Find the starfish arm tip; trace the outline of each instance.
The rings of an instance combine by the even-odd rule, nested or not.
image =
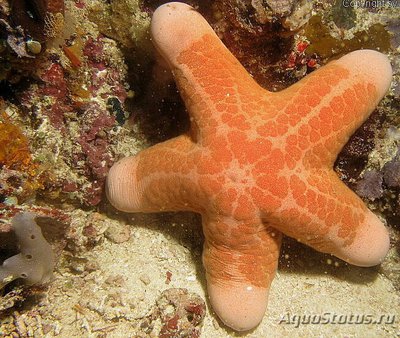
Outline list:
[[[390,247],[390,240],[388,230],[375,214],[370,211],[368,211],[367,215],[353,243],[340,249],[340,253],[334,254],[352,264],[363,267],[369,267],[379,265],[384,259]]]
[[[376,88],[379,99],[384,96],[388,89],[389,89],[392,78],[393,71],[389,60],[386,55],[374,50],[364,49],[366,50],[358,50],[347,54],[337,61],[350,70],[353,75],[364,74],[368,77],[369,82],[374,84]]]
[[[230,285],[220,285],[212,283],[208,283],[208,290],[211,303],[214,310],[224,324],[237,331],[248,331],[254,329],[262,320],[267,307],[268,289],[263,287],[258,287],[244,284]]]
[[[106,182],[106,195],[111,204],[116,208],[123,211],[130,212],[138,211],[137,208],[139,204],[139,197],[136,179],[136,170],[137,162],[135,157],[126,157],[114,164],[109,171]]]
[[[151,25],[151,33],[153,42],[160,53],[172,65],[176,63],[176,60],[180,53],[188,48],[195,41],[207,33],[215,34],[204,18],[190,6],[184,3],[176,2],[171,2],[160,6],[156,10],[153,15]]]

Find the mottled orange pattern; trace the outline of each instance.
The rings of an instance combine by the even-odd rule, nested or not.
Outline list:
[[[332,167],[337,155],[352,134],[368,116],[382,97],[390,82],[390,77],[382,84],[364,68],[365,62],[358,65],[358,59],[366,58],[389,73],[388,62],[381,54],[371,51],[353,53],[318,70],[284,91],[273,94],[260,87],[219,40],[202,17],[185,5],[171,3],[160,8],[170,14],[164,26],[155,25],[153,36],[160,53],[168,60],[191,118],[191,129],[187,134],[156,145],[118,163],[111,170],[108,182],[108,197],[117,208],[133,212],[153,212],[179,210],[192,210],[202,215],[205,238],[203,258],[212,305],[217,313],[226,324],[238,330],[246,330],[257,324],[265,309],[268,290],[276,271],[282,232],[321,251],[334,254],[341,258],[360,265],[377,265],[387,251],[388,242],[385,228],[356,195],[339,180]],[[262,298],[255,320],[249,319],[254,301],[246,299],[253,290],[257,290],[257,297]],[[185,46],[181,50],[170,42],[173,36],[180,36]],[[364,239],[368,234],[376,236],[377,243],[375,250]],[[248,309],[246,314],[231,308],[236,306]],[[197,26],[195,34],[183,26]],[[240,304],[230,300],[240,294]],[[157,20],[165,20],[156,12]]]

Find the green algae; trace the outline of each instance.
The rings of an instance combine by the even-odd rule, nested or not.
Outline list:
[[[390,42],[391,36],[386,30],[384,25],[377,23],[370,26],[367,30],[354,33],[354,37],[351,39],[342,39],[333,37],[330,33],[330,29],[327,25],[323,23],[321,16],[316,15],[311,18],[305,30],[305,35],[310,42],[310,45],[305,52],[309,55],[316,54],[325,59],[340,57],[341,56],[352,51],[360,49],[374,49],[384,53],[390,51]]]
[[[337,27],[345,29],[349,29],[353,28],[356,24],[356,14],[353,7],[347,6],[349,7],[343,6],[343,5],[342,1],[335,1],[337,2],[333,5],[331,13],[333,22],[335,23]]]

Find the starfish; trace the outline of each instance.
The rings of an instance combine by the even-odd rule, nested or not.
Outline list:
[[[201,214],[205,239],[203,257],[210,302],[215,312],[226,325],[238,331],[250,330],[259,324],[266,310],[269,289],[277,268],[282,233],[325,253],[330,253],[352,264],[363,266],[377,265],[383,260],[389,248],[389,235],[384,225],[338,177],[333,170],[335,158],[352,134],[365,120],[389,88],[392,72],[387,56],[372,50],[355,51],[322,67],[287,89],[276,93],[270,92],[259,86],[223,44],[203,17],[191,7],[182,3],[168,3],[158,8],[154,13],[151,26],[152,38],[156,48],[169,65],[190,116],[191,126],[187,133],[145,149],[135,156],[122,159],[110,169],[106,189],[109,200],[118,209],[129,212],[193,211]]]

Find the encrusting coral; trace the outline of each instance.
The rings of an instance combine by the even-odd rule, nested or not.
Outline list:
[[[44,176],[40,172],[38,164],[33,160],[30,147],[29,141],[19,126],[12,121],[4,111],[0,111],[0,192],[0,204],[8,199],[20,201],[21,202],[34,196],[37,190],[43,187]],[[0,109],[3,110],[3,103],[0,99]]]
[[[202,215],[205,240],[203,260],[206,271],[208,293],[214,310],[225,324],[237,330],[249,330],[259,324],[265,312],[269,289],[277,267],[282,232],[322,252],[333,254],[346,261],[359,266],[371,266],[381,263],[389,248],[389,237],[385,226],[337,176],[332,168],[337,155],[352,134],[365,120],[389,88],[392,74],[390,63],[384,55],[370,50],[353,52],[322,68],[286,90],[276,93],[267,92],[257,84],[221,42],[203,17],[186,4],[170,3],[157,8],[152,20],[152,36],[157,49],[169,64],[191,117],[191,129],[185,134],[142,151],[136,156],[123,159],[111,168],[108,178],[107,192],[111,203],[121,210],[132,212],[152,212],[186,210],[198,212]],[[185,29],[190,23],[192,30]]]
[[[43,236],[40,228],[35,221],[35,215],[30,212],[22,212],[13,217],[12,222],[12,228],[17,238],[20,250],[21,252],[5,260],[0,268],[0,289],[12,281],[20,278],[24,279],[26,284],[31,285],[48,282],[52,278],[54,265],[53,249]]]
[[[3,111],[0,115],[0,165],[5,166],[11,169],[21,169],[28,170],[32,165],[32,161],[30,152],[28,144],[28,140],[19,127],[11,123],[11,122],[7,116]]]

